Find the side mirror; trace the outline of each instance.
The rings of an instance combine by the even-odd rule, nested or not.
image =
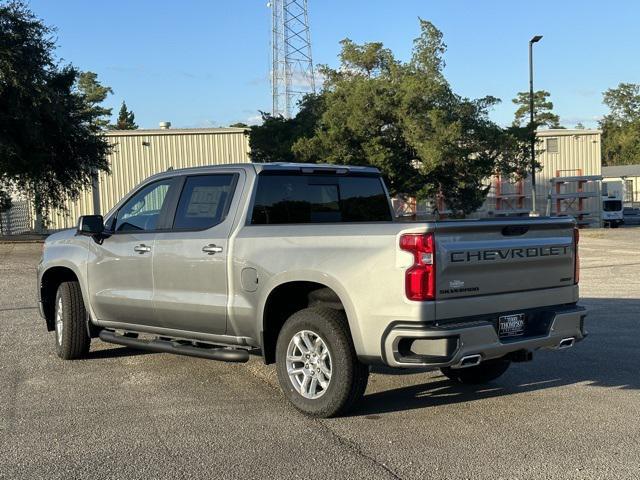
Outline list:
[[[82,235],[92,236],[101,235],[104,231],[104,223],[102,215],[84,215],[79,218],[77,229],[77,234]]]

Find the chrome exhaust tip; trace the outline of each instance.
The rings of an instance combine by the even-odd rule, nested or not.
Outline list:
[[[462,358],[458,364],[458,368],[465,368],[469,367],[476,366],[481,363],[482,359],[481,355],[479,354],[472,354],[474,355],[469,355],[462,357]]]
[[[569,337],[561,340],[558,346],[558,349],[564,349],[573,347],[575,342],[575,337]]]

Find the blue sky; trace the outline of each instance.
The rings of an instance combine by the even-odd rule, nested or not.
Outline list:
[[[514,107],[510,100],[517,91],[528,90],[527,41],[536,33],[545,37],[535,48],[536,88],[549,90],[562,123],[571,128],[579,121],[592,128],[606,110],[601,101],[603,91],[622,82],[640,83],[639,41],[640,2],[633,0],[590,1],[446,0],[308,0],[314,61],[336,66],[340,40],[347,37],[357,42],[381,41],[401,59],[409,58],[413,38],[418,34],[418,16],[433,22],[443,33],[448,46],[446,76],[457,93],[470,97],[493,95],[504,100],[490,115],[502,125],[512,121]],[[123,98],[133,110],[140,127],[155,128],[159,121],[170,120],[174,127],[224,126],[237,121],[255,121],[259,109],[270,111],[269,62],[270,11],[265,0],[154,0],[111,0],[107,3],[82,0],[30,0],[31,9],[49,25],[57,26],[58,55],[81,69],[95,71],[101,80],[115,90],[107,103],[117,111]]]

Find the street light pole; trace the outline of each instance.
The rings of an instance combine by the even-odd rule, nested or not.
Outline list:
[[[534,124],[534,99],[533,76],[533,44],[542,39],[542,35],[535,35],[529,42],[529,73],[530,95],[529,101],[530,103],[530,125],[532,130],[531,137],[530,151],[531,159],[531,182],[532,186],[531,195],[532,201],[531,216],[538,216],[536,200],[536,192],[535,169],[536,165],[535,156],[536,130]]]

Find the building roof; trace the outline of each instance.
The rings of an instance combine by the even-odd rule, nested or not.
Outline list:
[[[630,177],[640,177],[640,164],[638,165],[630,165],[608,166],[602,166],[602,173],[603,177],[609,178]]]
[[[247,132],[250,129],[246,128],[227,127],[223,128],[202,128],[180,129],[176,128],[160,129],[146,129],[124,130],[110,130],[104,133],[107,137],[117,136],[139,136],[162,135],[209,134],[218,134],[241,133]]]
[[[557,136],[562,136],[585,135],[601,135],[603,131],[596,129],[543,129],[536,131],[536,135],[540,137]]]

